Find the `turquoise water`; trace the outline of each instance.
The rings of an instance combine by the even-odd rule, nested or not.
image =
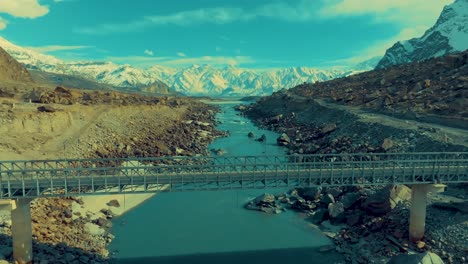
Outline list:
[[[242,209],[243,205],[250,199],[266,192],[276,193],[283,190],[261,190],[161,193],[154,197],[116,221],[113,232],[116,237],[109,249],[115,252],[118,263],[210,263],[289,263],[289,261],[302,261],[307,260],[311,263],[339,263],[341,255],[317,253],[316,248],[332,243],[327,238],[296,213],[288,211],[279,215],[273,215]],[[209,147],[226,149],[226,155],[241,155],[284,154],[284,149],[274,145],[277,136],[274,132],[259,130],[247,119],[238,115],[232,108],[234,104],[221,104],[222,112],[217,116],[222,123],[218,129],[229,130],[232,134],[227,138],[218,139]],[[267,144],[247,138],[247,133],[252,131],[258,138],[264,133],[267,137]],[[120,226],[122,220],[127,223]]]

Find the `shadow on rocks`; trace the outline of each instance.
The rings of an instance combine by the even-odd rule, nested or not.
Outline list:
[[[81,249],[68,246],[64,243],[59,243],[55,245],[39,242],[33,239],[33,263],[47,264],[51,263],[58,264],[94,264],[109,263],[108,259],[102,256],[87,252]],[[0,264],[2,260],[10,261],[8,263],[14,263],[13,258],[12,237],[7,235],[0,234]]]

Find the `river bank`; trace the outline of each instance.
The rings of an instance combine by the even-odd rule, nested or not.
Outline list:
[[[464,263],[466,259],[468,230],[466,213],[463,209],[467,202],[466,185],[450,185],[446,193],[430,195],[427,222],[427,231],[424,239],[414,244],[408,241],[408,232],[409,200],[412,192],[408,187],[364,188],[352,189],[342,188],[322,189],[318,188],[307,190],[317,195],[306,197],[295,194],[285,202],[286,207],[295,209],[307,214],[312,222],[328,233],[335,243],[335,247],[329,249],[343,254],[349,262],[368,263],[386,263],[390,258],[403,252],[435,252],[449,263]],[[250,118],[259,126],[282,134],[277,140],[277,144],[286,147],[290,155],[301,154],[375,153],[397,152],[468,151],[468,134],[462,129],[447,127],[387,116],[359,109],[336,105],[298,95],[290,91],[281,91],[261,99],[251,105],[238,106],[237,109]],[[274,211],[284,198],[280,193],[270,199],[270,203],[252,201],[250,207],[257,210]],[[328,232],[329,222],[337,225],[338,230]],[[449,218],[450,224],[442,225]],[[458,199],[455,206],[452,199]],[[447,240],[448,233],[451,238]]]
[[[103,94],[97,93],[89,94],[62,89],[49,96],[80,102],[76,104],[45,103],[38,106],[46,106],[54,111],[42,112],[37,110],[38,105],[17,101],[14,108],[0,112],[2,119],[0,147],[0,158],[10,160],[76,158],[100,158],[162,156],[169,155],[204,155],[208,154],[207,145],[215,138],[225,134],[215,129],[215,116],[217,108],[191,99],[166,97],[162,98],[121,95],[115,93]],[[112,241],[113,235],[109,232],[112,225],[111,219],[136,207],[153,195],[94,196],[67,198],[34,199],[31,203],[34,245],[34,263],[108,263],[107,245]],[[0,259],[12,260],[11,236],[11,221],[7,213],[2,215],[0,226]],[[14,135],[8,131],[18,131]]]

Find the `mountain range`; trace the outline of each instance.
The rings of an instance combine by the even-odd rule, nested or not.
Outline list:
[[[70,86],[72,88],[114,89],[159,94],[173,93],[202,96],[243,96],[266,95],[283,88],[289,88],[304,83],[320,82],[343,77],[377,68],[386,68],[394,65],[424,60],[467,49],[468,45],[468,0],[458,0],[445,7],[435,25],[426,31],[422,37],[398,42],[388,49],[383,58],[376,57],[347,68],[320,69],[307,67],[297,67],[263,70],[244,69],[233,66],[228,66],[220,68],[209,65],[193,65],[181,68],[172,68],[159,65],[144,69],[128,65],[121,65],[110,62],[87,61],[67,62],[50,55],[43,54],[14,44],[0,36],[0,46],[31,72],[34,78],[49,84]]]
[[[377,65],[376,69],[386,68],[395,65],[425,60],[468,49],[468,0],[456,0],[455,2],[444,7],[435,25],[426,31],[423,36],[419,38],[415,38],[405,41],[399,41],[386,51],[386,53]]]
[[[246,69],[230,66],[220,68],[209,65],[193,65],[182,68],[174,68],[159,66],[155,66],[145,69],[134,67],[130,65],[121,65],[110,62],[82,61],[76,62],[65,62],[53,56],[42,54],[32,50],[18,46],[1,37],[0,38],[0,46],[29,70],[42,77],[53,75],[56,81],[58,77],[64,75],[90,80],[122,89],[146,92],[154,92],[155,83],[159,85],[157,91],[165,90],[190,95],[231,96],[266,95],[283,88],[289,88],[305,82],[311,83],[324,81],[346,76],[354,73],[372,69],[378,61],[374,58],[354,69],[347,69],[337,68],[328,70],[305,67],[296,67],[268,70],[258,70]],[[166,83],[170,88],[164,87]]]

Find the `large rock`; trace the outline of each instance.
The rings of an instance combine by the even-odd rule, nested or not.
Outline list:
[[[255,198],[254,202],[258,204],[259,203],[275,203],[275,196],[271,194],[265,193]]]
[[[397,186],[388,186],[381,189],[377,191],[366,199],[361,206],[363,210],[373,215],[383,215],[391,211],[399,202],[406,201],[411,199],[411,189],[403,185],[399,185]]]
[[[340,218],[343,216],[344,212],[344,207],[342,203],[338,202],[336,203],[332,203],[328,205],[328,211],[330,218]]]
[[[307,200],[317,200],[320,196],[321,192],[321,188],[319,187],[307,187],[305,188],[298,188],[297,191],[298,195],[302,197]]]
[[[335,203],[335,200],[333,195],[331,194],[327,194],[323,196],[320,202],[323,203],[328,206],[328,204],[333,203]]]
[[[315,212],[308,220],[314,224],[318,225],[322,223],[324,221],[328,219],[328,210],[326,209],[319,209],[315,211]]]
[[[105,231],[105,230],[101,228],[96,224],[90,223],[89,222],[84,225],[84,231],[92,235],[96,236],[100,236],[104,235]]]
[[[290,139],[288,135],[284,133],[279,137],[277,139],[277,144],[280,146],[286,146],[290,144]]]
[[[404,254],[398,255],[390,259],[387,263],[388,264],[444,264],[444,263],[440,257],[434,253],[430,252],[423,252],[425,253],[414,254],[408,255],[410,254]]]
[[[357,204],[361,198],[359,193],[346,193],[342,198],[340,202],[342,203],[345,209],[347,209],[351,208]]]
[[[266,194],[266,193],[257,197],[253,200],[247,203],[245,206],[246,209],[259,211],[267,213],[275,213],[277,214],[283,212],[283,208],[281,205],[277,205],[275,200],[275,196],[271,194]]]

